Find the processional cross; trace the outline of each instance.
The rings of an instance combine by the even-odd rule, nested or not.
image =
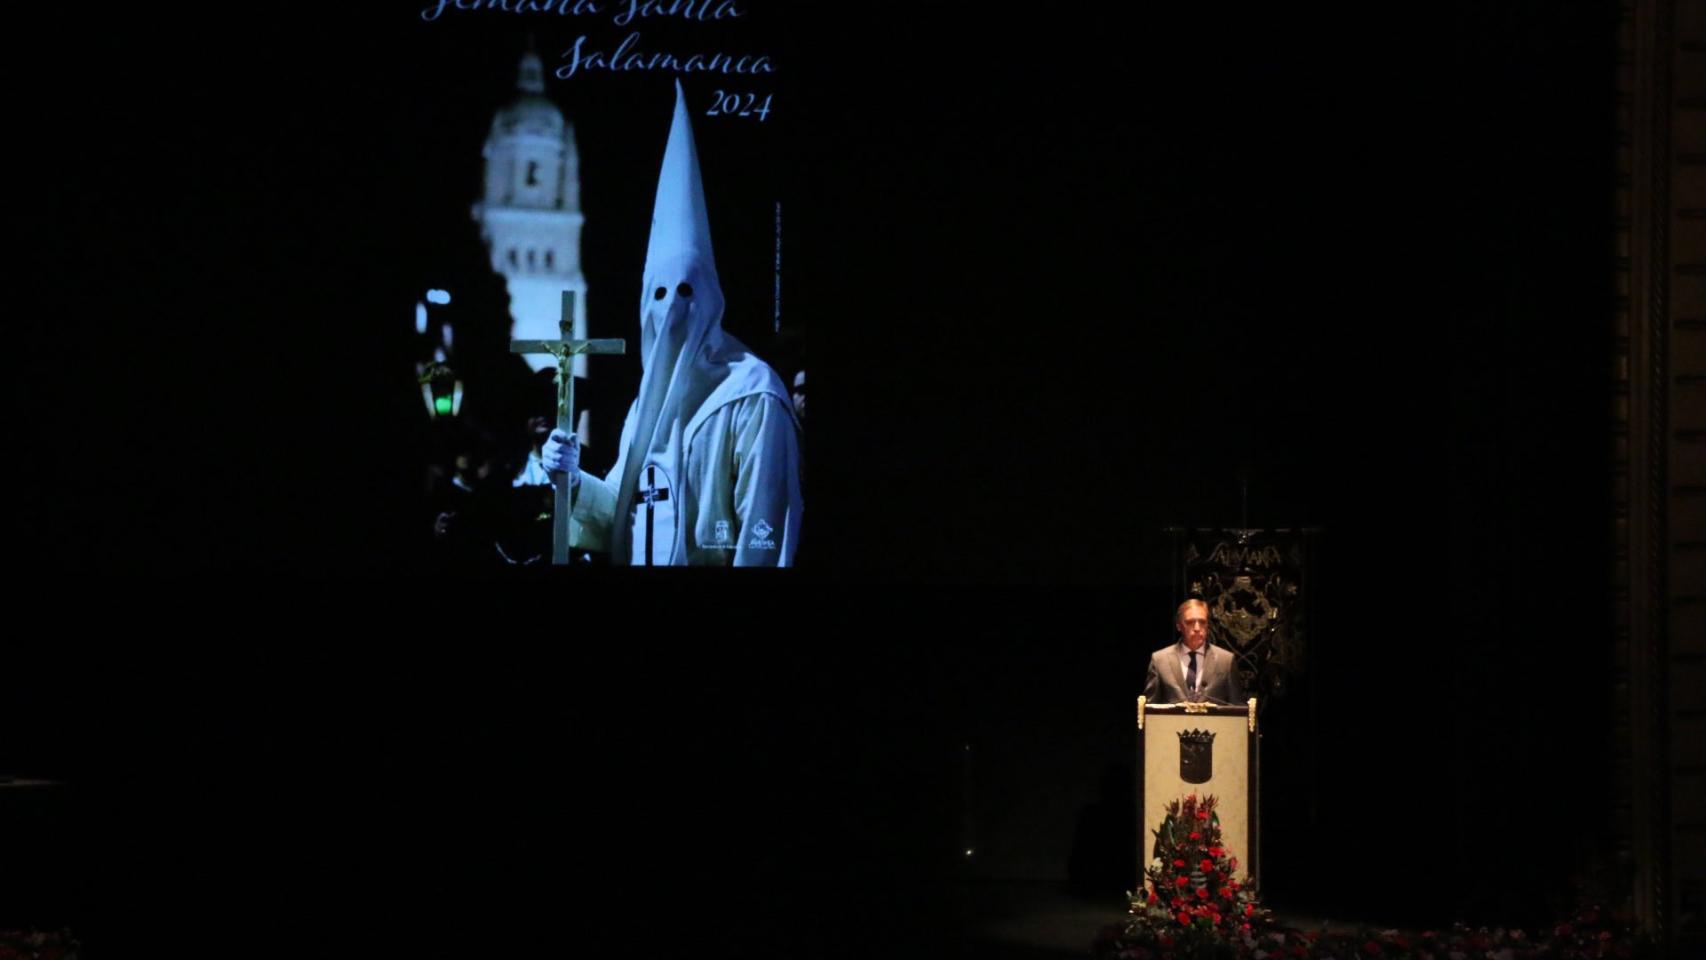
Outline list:
[[[511,340],[509,352],[519,354],[547,353],[556,357],[557,416],[556,429],[569,434],[574,434],[573,411],[574,376],[572,369],[573,357],[584,354],[624,354],[626,345],[623,339],[573,340],[573,327],[575,292],[570,289],[562,292],[559,340]],[[570,476],[561,483],[554,483],[553,540],[553,565],[564,565],[568,563],[572,530],[570,495],[573,480]]]

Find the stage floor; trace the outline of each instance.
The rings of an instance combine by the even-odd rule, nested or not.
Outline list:
[[[1124,922],[1127,908],[1120,897],[1073,895],[1063,881],[1029,880],[960,881],[944,892],[953,899],[959,920],[959,928],[967,955],[1020,960],[1086,956],[1099,930]],[[1373,923],[1297,915],[1276,910],[1275,917],[1284,926],[1302,930],[1351,933],[1377,925]]]

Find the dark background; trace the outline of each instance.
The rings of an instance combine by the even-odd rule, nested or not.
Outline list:
[[[775,13],[785,57],[789,310],[804,323],[813,370],[811,569],[764,581],[594,577],[600,609],[570,607],[560,581],[467,584],[421,568],[412,488],[420,433],[406,344],[374,332],[378,317],[406,316],[434,259],[474,246],[473,225],[437,244],[420,225],[463,216],[477,183],[426,213],[417,188],[442,173],[420,139],[451,106],[458,79],[422,71],[434,45],[389,11],[254,10],[255,23],[134,9],[91,28],[58,20],[18,31],[8,79],[29,144],[16,177],[14,421],[13,556],[24,578],[23,639],[9,641],[3,767],[64,778],[78,798],[60,812],[68,845],[39,908],[111,942],[190,917],[244,937],[281,914],[355,942],[701,941],[709,952],[855,955],[948,943],[956,934],[938,879],[1065,876],[1074,830],[1131,750],[1128,716],[1147,652],[1168,642],[1166,524],[1322,527],[1312,674],[1268,722],[1274,745],[1303,738],[1305,702],[1319,715],[1310,769],[1268,751],[1264,860],[1271,899],[1288,909],[1391,923],[1560,916],[1574,876],[1599,861],[1607,811],[1607,376],[1612,158],[1612,10],[1509,2],[1375,12],[1359,8],[1019,12],[940,3]],[[977,746],[979,787],[966,808],[956,746]],[[956,860],[968,816],[979,829],[979,863]],[[350,587],[339,577],[398,573],[410,580]],[[621,193],[649,205],[651,170]],[[491,97],[481,73],[461,96]]]

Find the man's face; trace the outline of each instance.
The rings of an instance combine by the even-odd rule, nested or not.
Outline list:
[[[1188,649],[1195,650],[1201,648],[1206,641],[1208,630],[1208,618],[1206,606],[1200,603],[1191,603],[1183,607],[1177,614],[1176,628]]]
[[[552,421],[543,416],[533,416],[528,419],[527,425],[528,435],[534,446],[542,446],[545,441],[549,439],[549,435],[552,429]]]
[[[806,371],[802,369],[794,377],[791,396],[796,415],[801,419],[805,419],[806,393]]]

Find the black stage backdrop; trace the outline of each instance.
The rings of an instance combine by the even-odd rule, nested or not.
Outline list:
[[[1166,524],[1318,525],[1324,529],[1310,694],[1322,719],[1319,771],[1277,772],[1266,829],[1271,896],[1291,909],[1393,922],[1550,915],[1607,830],[1609,643],[1605,617],[1612,10],[1505,3],[1372,11],[1358,7],[1005,11],[987,5],[920,3],[788,11],[791,309],[808,315],[813,376],[811,570],[777,581],[594,577],[579,606],[558,579],[472,585],[421,567],[411,484],[417,398],[393,390],[401,350],[366,331],[408,302],[435,239],[408,233],[424,162],[412,153],[421,84],[396,10],[129,8],[92,24],[33,20],[7,65],[20,130],[14,328],[13,564],[35,605],[8,680],[4,764],[73,782],[79,873],[58,909],[108,943],[191,921],[255,938],[262,918],[341,943],[701,943],[710,954],[861,955],[875,945],[924,953],[955,931],[930,882],[962,872],[954,744],[978,741],[1015,799],[993,813],[990,875],[1040,873],[1069,857],[1070,823],[1131,748],[1126,720],[1147,652],[1168,641]],[[402,584],[350,586],[341,576],[397,574]],[[1066,773],[1036,758],[1079,744]]]

